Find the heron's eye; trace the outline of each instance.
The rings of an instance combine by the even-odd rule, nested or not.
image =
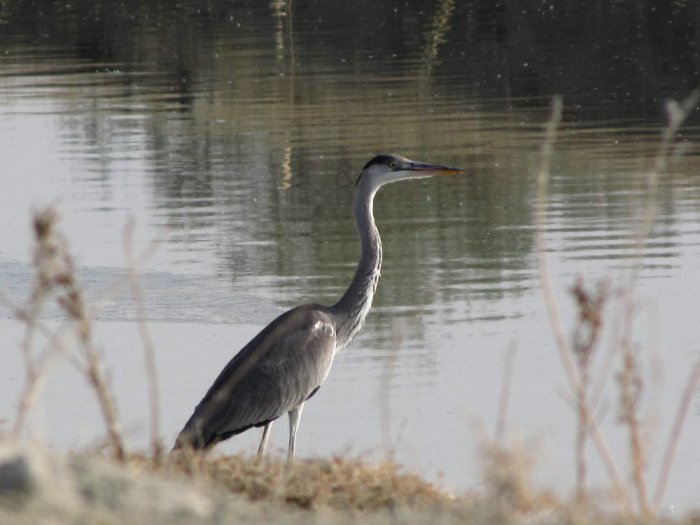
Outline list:
[[[389,167],[394,170],[398,168],[398,166],[397,162],[393,161],[392,160],[389,164]]]

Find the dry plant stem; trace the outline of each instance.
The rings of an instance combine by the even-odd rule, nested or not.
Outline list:
[[[576,499],[579,504],[586,504],[587,500],[586,485],[587,470],[586,453],[586,445],[588,429],[587,426],[587,413],[589,409],[588,400],[590,353],[584,349],[579,347],[576,341],[574,350],[579,359],[578,360],[579,381],[576,386],[577,411],[578,419],[576,442]]]
[[[53,364],[59,356],[72,358],[65,346],[63,342],[56,337],[51,337],[51,346],[33,361],[33,372],[28,374],[18,405],[12,433],[15,438],[19,438],[23,429],[27,417],[43,385],[51,364]],[[79,371],[84,373],[86,369],[83,365],[75,360],[73,360],[73,364]]]
[[[86,364],[69,350],[68,339],[74,336],[72,324],[68,323],[62,327],[52,330],[38,318],[38,313],[32,314],[28,309],[20,307],[0,292],[0,302],[8,308],[16,319],[27,324],[31,329],[32,339],[35,331],[40,333],[49,341],[49,347],[39,358],[31,359],[31,352],[24,350],[25,362],[28,366],[27,379],[19,404],[12,432],[14,436],[19,436],[23,430],[27,415],[40,391],[46,372],[58,353],[70,363],[85,377],[90,378],[90,371]],[[90,313],[83,312],[87,321],[92,322],[104,307],[118,291],[126,284],[126,278],[118,278],[108,289],[101,299],[101,304],[92,308]],[[154,239],[135,261],[133,266],[138,267],[144,264],[154,253],[159,243],[159,239]],[[25,337],[22,349],[31,348],[33,340]],[[48,209],[36,215],[49,214]]]
[[[561,96],[556,96],[553,100],[552,115],[546,126],[544,139],[541,150],[541,161],[538,173],[538,197],[537,210],[535,215],[536,237],[540,278],[545,301],[559,352],[570,385],[576,385],[578,380],[572,356],[559,314],[559,309],[553,289],[549,267],[545,234],[545,228],[549,175],[554,145],[558,128],[562,118],[563,104]]]
[[[653,168],[649,174],[649,185],[647,215],[647,221],[640,233],[639,240],[642,248],[650,234],[656,219],[658,184],[660,175],[666,170],[672,147],[680,129],[690,113],[694,110],[700,100],[700,90],[694,91],[680,104],[673,100],[667,100],[667,108],[668,124],[662,132],[662,139],[653,164]]]
[[[576,452],[576,501],[583,506],[587,503],[586,481],[587,477],[586,445],[588,430],[588,419],[589,409],[588,400],[589,370],[588,368],[589,360],[581,360],[579,366],[580,380],[576,386],[577,412],[577,430],[575,446]]]
[[[505,439],[508,408],[510,397],[510,392],[512,384],[513,370],[513,366],[517,349],[514,341],[506,349],[501,382],[501,390],[499,398],[498,412],[495,430],[495,438],[498,443],[503,443]]]
[[[110,443],[114,450],[114,456],[120,459],[124,457],[124,445],[118,423],[115,406],[99,361],[98,353],[92,341],[91,324],[109,299],[120,290],[130,277],[117,279],[102,298],[102,307],[95,307],[88,313],[81,291],[73,274],[73,263],[64,238],[56,230],[58,215],[54,209],[48,208],[35,213],[34,226],[37,245],[35,251],[34,262],[36,269],[36,280],[30,306],[26,308],[20,307],[0,292],[0,303],[6,306],[15,318],[28,326],[22,346],[27,378],[20,400],[12,432],[14,436],[19,436],[23,430],[27,415],[40,390],[49,366],[59,354],[68,360],[95,388],[102,413],[107,425]],[[53,290],[59,290],[58,303],[74,322],[54,330],[45,325],[38,317],[43,304]],[[38,331],[48,340],[49,347],[36,358],[33,354],[34,337]],[[144,251],[134,262],[133,267],[138,267],[154,254],[159,242],[156,238]],[[76,335],[83,349],[84,361],[70,351],[67,340]]]
[[[632,472],[633,482],[637,492],[639,508],[646,517],[651,514],[647,494],[647,488],[644,473],[646,465],[646,457],[644,449],[644,441],[642,435],[642,425],[639,419],[637,406],[643,386],[635,354],[631,349],[625,349],[623,370],[620,376],[620,385],[623,422],[629,427],[629,436],[630,450],[632,457]]]
[[[573,349],[580,381],[576,386],[578,425],[576,440],[577,473],[576,498],[579,504],[587,504],[586,481],[587,464],[586,459],[586,443],[588,431],[588,415],[591,406],[589,400],[590,368],[592,358],[599,342],[602,327],[603,307],[607,297],[607,284],[599,284],[596,293],[592,293],[585,289],[583,280],[579,278],[572,290],[578,307],[578,318],[573,338]]]
[[[588,431],[587,424],[588,417],[586,401],[577,403],[578,411],[577,410],[578,422],[575,446],[576,452],[576,500],[578,504],[587,505],[587,473],[586,444]],[[581,381],[579,391],[576,395],[580,399],[586,399],[587,386],[587,382]]]
[[[57,230],[58,213],[52,208],[47,208],[35,214],[34,227],[36,242],[34,261],[37,282],[35,288],[45,294],[55,290],[58,304],[74,323],[75,333],[82,348],[87,365],[86,376],[95,389],[106,424],[114,454],[117,459],[123,460],[125,456],[123,441],[117,420],[115,406],[105,378],[100,366],[98,354],[92,340],[91,327],[91,320],[87,314],[84,298],[74,273],[74,264],[65,239]]]
[[[3,294],[0,294],[0,302],[10,310],[14,317],[25,324],[25,335],[22,345],[26,379],[21,397],[19,401],[12,433],[17,439],[20,435],[27,415],[39,391],[46,370],[58,351],[66,356],[80,369],[82,365],[70,355],[60,338],[39,319],[42,308],[53,289],[60,286],[66,280],[66,275],[72,268],[70,258],[65,251],[62,237],[55,232],[56,213],[52,210],[45,210],[34,217],[33,225],[36,241],[33,257],[33,265],[35,270],[33,287],[28,307],[24,308],[19,307]],[[34,353],[34,341],[36,332],[41,332],[51,343],[50,347],[36,357]]]
[[[43,335],[48,341],[49,347],[35,358],[31,357],[30,345],[26,336],[23,345],[23,351],[25,359],[25,366],[27,366],[26,381],[20,398],[12,431],[12,435],[16,438],[20,437],[27,416],[43,385],[43,380],[49,368],[59,354],[74,366],[83,375],[86,369],[83,363],[69,351],[67,342],[55,332],[38,319],[38,314],[31,314],[16,304],[0,292],[0,301],[11,313],[15,319],[28,325],[31,321],[31,329]]]
[[[700,98],[700,91],[695,91],[681,104],[669,99],[667,104],[668,125],[662,130],[662,139],[653,161],[652,169],[647,173],[647,200],[640,228],[637,235],[635,255],[629,267],[630,275],[629,279],[628,290],[634,290],[641,266],[641,260],[644,254],[644,250],[651,234],[657,217],[657,202],[659,178],[666,168],[673,143],[681,126],[689,114],[696,106]],[[628,301],[625,311],[623,338],[631,336],[631,329],[634,313],[633,294],[629,292],[626,296]]]
[[[160,437],[160,410],[159,385],[154,346],[148,325],[147,313],[145,307],[141,285],[139,278],[139,268],[133,254],[133,242],[134,222],[132,218],[125,227],[123,238],[125,262],[128,274],[132,294],[137,310],[138,326],[144,352],[145,364],[148,381],[150,412],[150,423],[151,443],[153,458],[157,461],[162,457],[162,449]]]
[[[22,351],[25,363],[26,379],[27,383],[32,383],[35,379],[37,372],[34,365],[33,349],[34,335],[39,314],[45,298],[45,292],[39,289],[37,284],[37,287],[32,294],[31,303],[24,316],[25,324],[25,336],[22,345]]]
[[[700,99],[700,90],[695,90],[680,104],[674,101],[668,101],[667,108],[669,123],[662,133],[662,140],[654,160],[653,168],[649,176],[649,201],[646,224],[640,233],[638,245],[640,255],[651,232],[656,216],[656,196],[659,177],[666,168],[672,146],[680,128],[688,116],[696,107]],[[665,448],[661,467],[654,494],[653,505],[654,509],[658,509],[664,496],[681,433],[691,404],[694,393],[700,385],[700,358],[693,367],[677,410],[672,429]],[[637,262],[631,278],[632,282],[636,277],[640,266]]]
[[[559,308],[553,288],[549,266],[545,236],[545,227],[549,177],[552,155],[558,127],[561,123],[563,108],[562,98],[558,96],[553,99],[552,115],[546,126],[545,136],[541,151],[541,162],[538,174],[538,205],[535,219],[537,233],[536,237],[540,277],[546,305],[562,362],[570,384],[576,394],[575,398],[578,411],[579,426],[576,440],[577,462],[577,482],[576,487],[577,499],[580,503],[585,496],[585,438],[587,430],[588,408],[585,402],[585,391],[583,382],[576,371],[572,352],[565,334],[559,313]]]
[[[654,494],[653,505],[654,509],[658,509],[664,496],[667,486],[668,480],[682,430],[693,399],[694,394],[700,385],[700,359],[698,359],[693,366],[674,420],[674,423],[666,447],[662,461],[662,465]]]
[[[546,126],[545,135],[541,151],[541,161],[538,174],[538,201],[535,215],[536,243],[541,284],[544,298],[553,331],[562,363],[571,388],[575,392],[580,391],[580,381],[575,368],[572,352],[565,334],[559,312],[559,308],[553,288],[547,255],[547,249],[545,235],[549,175],[552,155],[558,127],[562,117],[563,104],[560,95],[553,98],[552,116]],[[608,447],[588,406],[584,403],[581,409],[581,415],[586,419],[586,425],[611,480],[626,509],[631,509],[622,479]],[[581,404],[584,400],[577,399],[577,404]]]
[[[620,393],[621,419],[628,429],[628,433],[633,485],[637,493],[638,508],[644,516],[649,516],[651,512],[648,500],[648,492],[644,474],[646,467],[646,458],[641,420],[638,413],[638,402],[643,389],[643,381],[639,368],[632,338],[633,332],[633,321],[635,313],[635,307],[631,291],[635,286],[639,265],[632,272],[630,288],[623,311],[622,330],[620,345],[623,363],[623,369],[618,375]]]
[[[92,341],[90,325],[83,319],[78,325],[79,337],[84,349],[88,366],[88,377],[96,392],[107,428],[109,439],[115,458],[119,461],[123,461],[125,457],[125,449],[116,411],[115,405],[99,360],[99,355]]]
[[[35,361],[33,348],[34,344],[34,336],[40,312],[48,294],[54,284],[53,280],[47,276],[48,271],[42,267],[42,260],[57,256],[57,249],[49,242],[42,242],[42,233],[48,234],[48,230],[43,230],[44,226],[49,226],[37,218],[34,222],[34,226],[37,240],[33,261],[35,266],[35,280],[28,308],[24,311],[14,310],[21,315],[25,323],[25,335],[22,345],[22,350],[25,366],[25,389],[19,403],[13,431],[13,435],[18,438],[23,427],[25,418],[39,389],[39,376],[41,368]],[[55,217],[47,216],[44,220],[50,222]]]
[[[65,295],[59,298],[59,302],[70,318],[75,321],[77,337],[83,349],[87,365],[87,377],[95,390],[105,423],[108,431],[109,441],[116,459],[123,462],[125,455],[125,449],[114,402],[103,371],[101,365],[98,352],[93,342],[91,320],[87,314],[84,298],[75,278],[71,274],[70,279],[65,286]]]
[[[630,450],[632,455],[632,477],[637,491],[640,508],[646,516],[651,513],[644,473],[646,462],[641,422],[638,415],[637,399],[641,376],[637,363],[632,340],[633,321],[635,313],[633,290],[636,286],[646,245],[651,235],[657,216],[657,202],[659,178],[666,169],[673,145],[679,131],[687,117],[700,101],[700,91],[694,91],[680,104],[672,100],[667,101],[668,125],[662,130],[662,138],[651,169],[647,175],[647,202],[636,242],[636,254],[629,268],[628,292],[626,296],[626,305],[623,311],[623,327],[620,345],[623,355],[623,369],[620,378],[623,418],[629,429]],[[673,431],[665,452],[655,498],[656,506],[664,493],[660,488],[667,480],[661,481],[662,477],[667,477],[674,455],[681,428]],[[683,398],[679,407],[679,417],[675,421],[681,425],[686,417],[680,416],[683,405]]]

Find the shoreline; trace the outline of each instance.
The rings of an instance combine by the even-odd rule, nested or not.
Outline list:
[[[403,473],[400,466],[391,464],[374,464],[340,458],[299,460],[288,466],[284,460],[241,456],[166,458],[159,463],[143,455],[131,455],[122,464],[97,453],[58,454],[38,445],[0,441],[0,523],[14,524],[97,523],[128,523],[132,525],[159,523],[204,525],[218,523],[340,524],[361,522],[370,524],[403,523],[486,524],[574,522],[579,523],[697,523],[698,510],[678,520],[596,510],[594,502],[585,507],[563,503],[550,493],[536,490],[512,468],[486,473],[485,493],[453,496],[412,474]]]

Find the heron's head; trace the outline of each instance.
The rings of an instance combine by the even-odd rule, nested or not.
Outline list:
[[[387,154],[382,154],[375,157],[365,165],[356,182],[357,187],[361,182],[370,184],[370,187],[374,190],[378,189],[382,185],[400,180],[423,178],[439,175],[452,175],[461,173],[465,170],[459,168],[436,165],[419,162],[408,159],[399,155]]]

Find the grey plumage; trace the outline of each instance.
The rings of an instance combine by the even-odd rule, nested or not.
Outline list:
[[[347,291],[335,305],[328,307],[316,304],[308,304],[291,309],[275,319],[256,336],[227,364],[196,408],[176,440],[175,448],[207,449],[219,442],[252,427],[265,427],[258,453],[264,452],[272,421],[287,412],[290,421],[289,458],[294,454],[296,431],[305,401],[315,394],[329,373],[335,354],[349,344],[362,327],[378,283],[382,259],[381,241],[374,221],[372,209],[375,192],[384,184],[404,179],[459,173],[461,169],[420,163],[395,155],[379,155],[365,165],[356,183],[354,212],[361,243],[361,257],[354,277]]]

